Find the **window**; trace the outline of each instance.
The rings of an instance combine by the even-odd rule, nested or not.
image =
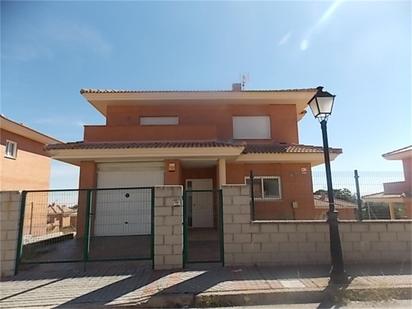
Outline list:
[[[140,117],[140,125],[144,126],[145,125],[178,125],[179,119],[178,117]]]
[[[271,127],[270,120],[269,116],[235,116],[232,118],[233,124],[233,139],[271,139]]]
[[[10,158],[16,158],[17,154],[17,143],[12,141],[7,140],[6,143],[5,153],[5,157]]]
[[[280,177],[274,176],[263,176],[259,177],[254,177],[253,185],[254,193],[254,197],[257,199],[268,200],[277,199],[281,199],[281,194]],[[245,181],[247,185],[250,185],[250,178],[246,177]]]

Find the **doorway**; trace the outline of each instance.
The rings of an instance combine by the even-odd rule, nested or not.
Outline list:
[[[184,216],[184,265],[191,263],[223,263],[223,220],[222,197],[222,191],[213,189],[212,179],[188,179],[186,182],[186,189],[184,192],[184,206],[183,210]],[[214,210],[214,209],[216,209],[216,216]]]

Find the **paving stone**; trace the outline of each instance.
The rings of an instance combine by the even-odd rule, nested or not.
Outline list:
[[[87,306],[101,307],[106,306],[133,306],[137,304],[141,304],[158,295],[194,294],[207,293],[236,293],[243,295],[248,292],[273,291],[283,291],[325,289],[328,285],[329,280],[328,273],[329,265],[310,266],[246,267],[212,267],[196,266],[200,269],[171,270],[153,271],[149,265],[121,262],[114,263],[87,264],[85,272],[82,264],[64,266],[60,265],[57,271],[49,270],[46,265],[38,265],[28,270],[22,271],[15,277],[4,279],[0,284],[0,308],[40,307],[56,307],[60,306],[69,308]],[[390,264],[378,266],[366,264],[362,265],[347,266],[347,271],[353,278],[348,288],[353,287],[367,288],[380,287],[412,286],[412,279],[411,268],[406,265],[394,265]]]

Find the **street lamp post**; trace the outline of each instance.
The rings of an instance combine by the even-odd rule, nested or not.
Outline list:
[[[315,118],[320,121],[322,133],[323,143],[324,157],[326,172],[327,186],[328,192],[329,210],[327,213],[327,221],[329,225],[330,243],[331,264],[330,279],[332,283],[346,283],[348,279],[347,275],[344,269],[343,257],[339,232],[338,219],[338,213],[335,209],[330,162],[329,149],[327,131],[327,121],[332,111],[335,95],[330,94],[329,92],[323,91],[323,87],[318,87],[317,92],[308,104],[310,107]]]

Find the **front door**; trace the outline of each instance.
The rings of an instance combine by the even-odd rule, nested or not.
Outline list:
[[[186,187],[188,190],[192,190],[191,194],[191,198],[189,201],[189,217],[191,217],[191,226],[198,228],[202,227],[203,228],[214,227],[213,216],[213,183],[212,179],[186,179]],[[206,190],[203,192],[201,191]]]

